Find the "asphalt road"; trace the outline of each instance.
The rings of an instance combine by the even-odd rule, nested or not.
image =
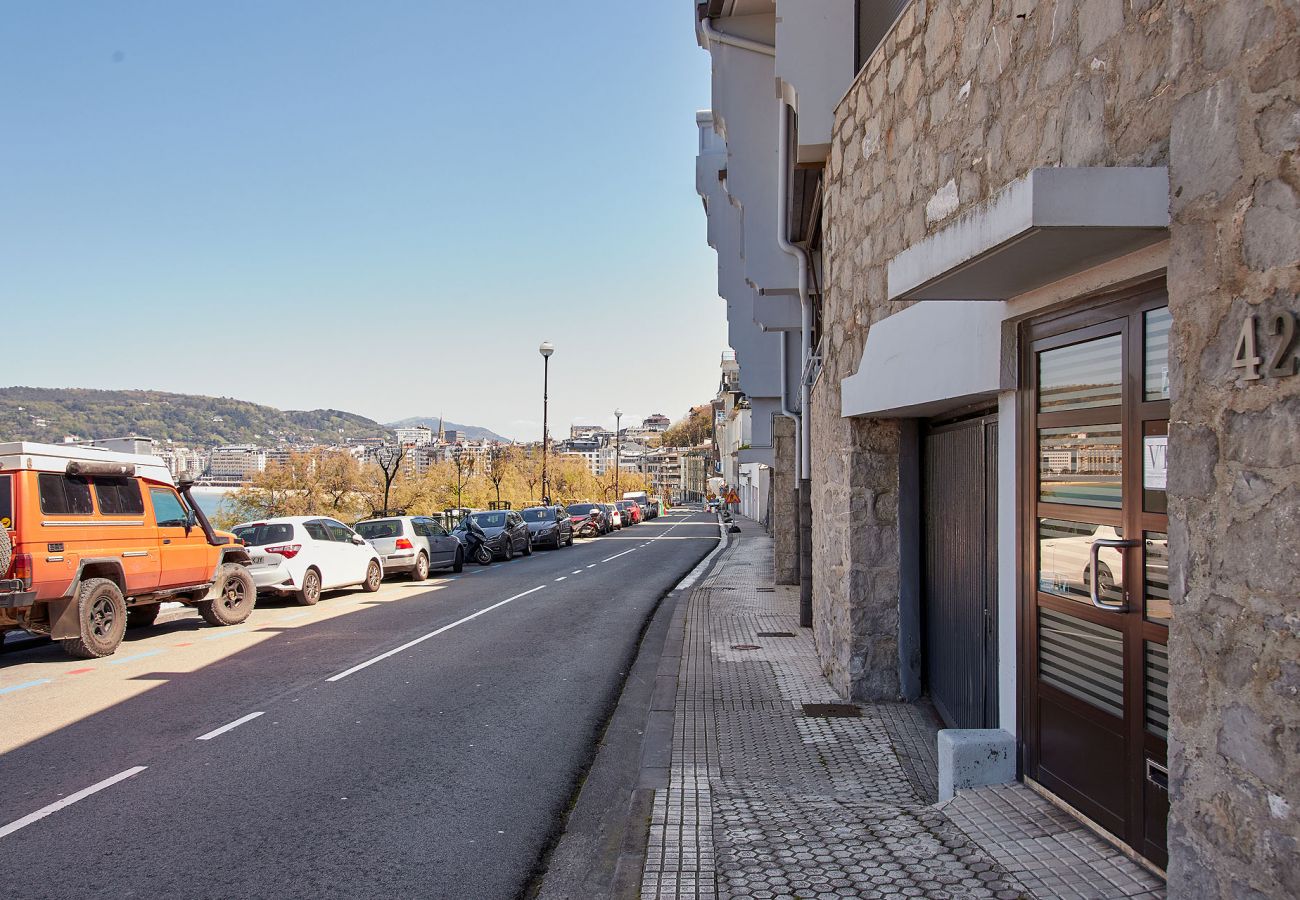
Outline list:
[[[657,601],[716,545],[714,517],[681,511],[594,541],[482,568],[471,566],[458,578],[436,575],[424,586],[390,582],[377,594],[333,592],[309,610],[275,601],[262,604],[242,629],[213,629],[188,616],[131,635],[116,656],[90,663],[69,660],[51,645],[0,656],[0,892],[11,897],[516,897],[527,887],[557,830],[636,650],[639,633]]]

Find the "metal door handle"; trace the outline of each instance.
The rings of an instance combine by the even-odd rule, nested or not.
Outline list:
[[[1103,602],[1099,597],[1098,576],[1099,561],[1098,554],[1100,548],[1105,547],[1121,550],[1144,545],[1141,540],[1131,539],[1120,540],[1112,539],[1097,539],[1091,544],[1090,551],[1089,584],[1091,602],[1095,607],[1109,611],[1118,612],[1124,612],[1128,611],[1127,603],[1123,601],[1117,604]]]
[[[163,539],[162,543],[165,544],[169,544],[172,542],[171,539]]]
[[[1167,793],[1169,788],[1168,779],[1168,768],[1151,759],[1146,759],[1146,778],[1151,784]]]

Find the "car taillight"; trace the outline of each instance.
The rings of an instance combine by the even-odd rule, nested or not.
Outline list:
[[[395,548],[399,550],[408,550],[413,549],[413,544],[409,539],[403,538],[398,538],[395,544]]]
[[[9,574],[10,578],[21,580],[25,590],[30,589],[33,578],[33,565],[32,556],[27,553],[19,553],[12,557]]]
[[[266,553],[272,553],[280,555],[287,559],[292,559],[301,551],[301,544],[288,544],[264,548]]]

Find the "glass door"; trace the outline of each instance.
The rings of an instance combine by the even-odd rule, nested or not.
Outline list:
[[[1033,325],[1027,330],[1025,374],[1023,573],[1026,774],[1160,867],[1165,865],[1167,681],[1167,630],[1171,613],[1167,574],[1167,525],[1164,468],[1169,403],[1167,299],[1161,286],[1085,312]]]

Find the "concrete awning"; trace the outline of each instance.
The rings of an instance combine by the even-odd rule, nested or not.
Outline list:
[[[967,211],[941,230],[904,250],[888,263],[887,287],[889,300],[1005,300],[1168,238],[1169,194],[1168,170],[1163,167],[1098,167],[1094,168],[1039,168],[1013,183],[989,201]]]
[[[841,381],[841,416],[923,417],[996,397],[999,391],[1015,385],[1010,373],[1003,370],[1002,326],[1007,304],[1000,302],[958,304],[919,302],[881,320],[870,328],[857,372]]]

